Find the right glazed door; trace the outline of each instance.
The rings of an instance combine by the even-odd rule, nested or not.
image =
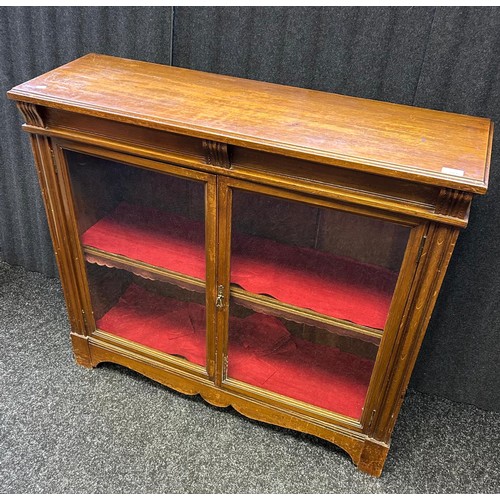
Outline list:
[[[224,218],[227,229],[224,245],[230,248],[229,261],[225,263],[229,289],[225,318],[227,336],[224,349],[223,383],[242,391],[311,411],[319,410],[360,421],[380,344],[384,334],[400,272],[412,229],[410,225],[337,209],[327,202],[304,196],[293,196],[280,190],[268,189],[263,192],[250,189],[250,183],[229,183],[219,198],[226,207]]]

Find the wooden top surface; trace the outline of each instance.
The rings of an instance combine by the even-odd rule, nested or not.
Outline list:
[[[487,188],[493,126],[489,119],[449,113],[274,84],[95,54],[90,54],[11,89],[8,94],[10,98],[100,117],[247,147],[359,170],[484,194]]]

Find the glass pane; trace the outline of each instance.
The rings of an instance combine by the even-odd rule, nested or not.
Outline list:
[[[324,329],[266,314],[255,312],[243,306],[234,299],[230,302],[228,357],[228,376],[263,389],[358,419],[360,418],[378,346],[376,338],[365,339],[355,336],[349,336],[347,331],[339,328],[336,333],[332,327],[329,331]]]
[[[231,272],[231,294],[228,357],[228,376],[289,397],[356,418],[360,417],[379,343],[382,336],[410,231],[408,227],[359,215],[234,189],[233,202]]]
[[[170,354],[183,357],[195,363],[205,365],[205,278],[206,274],[205,253],[205,183],[132,166],[88,155],[66,151],[80,237],[87,265],[94,314],[98,328]],[[186,347],[194,342],[197,347]]]
[[[145,279],[127,271],[93,264],[87,264],[87,274],[89,282],[94,316],[97,328],[162,352],[173,355],[202,366],[206,365],[206,316],[204,292],[187,290],[167,282]]]
[[[205,196],[203,183],[152,171],[73,152],[67,152],[67,156],[81,239],[84,245],[151,265],[200,279],[205,281],[205,247],[204,240]]]

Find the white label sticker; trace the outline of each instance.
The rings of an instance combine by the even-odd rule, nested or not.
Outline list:
[[[464,175],[464,171],[462,170],[446,167],[442,167],[441,171],[446,174],[463,177]]]

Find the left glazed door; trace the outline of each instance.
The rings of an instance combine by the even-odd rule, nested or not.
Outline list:
[[[78,236],[82,275],[86,277],[86,291],[90,310],[90,332],[106,335],[124,347],[158,357],[168,364],[209,377],[213,377],[214,351],[211,303],[211,293],[215,288],[215,254],[206,250],[215,246],[215,176],[171,165],[91,148],[61,146],[57,153],[64,175],[72,230]]]

